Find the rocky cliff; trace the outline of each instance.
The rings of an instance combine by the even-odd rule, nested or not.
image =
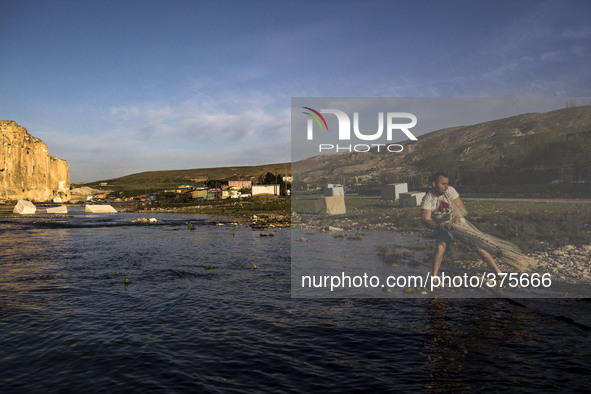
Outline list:
[[[0,200],[13,200],[24,199],[38,201],[52,200],[58,196],[64,201],[68,201],[70,197],[70,190],[69,171],[66,161],[51,156],[46,145],[41,140],[30,135],[25,128],[21,127],[13,121],[0,120]]]

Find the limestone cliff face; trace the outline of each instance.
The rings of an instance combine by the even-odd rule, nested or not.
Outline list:
[[[50,156],[47,146],[41,140],[30,135],[25,128],[21,127],[13,121],[0,120],[0,200],[13,200],[24,199],[36,201],[42,201],[51,200],[56,197],[60,197],[64,202],[69,200],[70,194],[69,170],[66,161]]]

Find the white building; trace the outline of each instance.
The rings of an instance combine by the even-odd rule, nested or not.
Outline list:
[[[344,196],[344,188],[342,185],[336,184],[327,184],[327,185],[324,191],[324,195],[325,197],[338,196]]]
[[[278,195],[280,194],[280,185],[276,184],[272,185],[253,185],[252,188],[252,196],[265,194]]]

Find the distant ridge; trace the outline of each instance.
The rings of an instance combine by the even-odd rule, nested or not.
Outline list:
[[[485,185],[489,186],[518,187],[525,185],[591,183],[591,106],[576,106],[544,113],[529,113],[473,125],[446,128],[420,136],[418,141],[403,141],[403,153],[392,154],[387,152],[345,153],[317,156],[293,164],[294,181],[306,183],[338,182],[383,184],[397,182],[410,182],[418,187],[424,186],[429,174],[442,169],[451,173],[455,183],[477,187]]]
[[[294,188],[306,184],[320,184],[329,182],[380,186],[387,183],[408,182],[414,187],[426,187],[429,175],[436,171],[443,169],[450,173],[454,184],[463,186],[464,190],[485,191],[501,189],[515,191],[533,186],[541,191],[549,185],[588,187],[591,183],[591,106],[577,106],[543,113],[529,113],[477,124],[447,128],[420,136],[418,142],[410,141],[403,142],[404,149],[402,153],[391,154],[387,152],[345,153],[318,156],[300,161],[293,164],[288,162],[255,166],[239,166],[177,170],[149,171],[83,184],[94,188],[105,182],[106,188],[121,191],[159,190],[176,188],[180,185],[202,183],[209,180],[255,180],[269,172],[282,176],[294,174]]]
[[[172,189],[185,184],[193,185],[200,184],[210,180],[251,180],[255,181],[260,177],[270,172],[279,176],[291,175],[291,163],[286,163],[270,164],[254,166],[238,166],[194,169],[149,171],[132,174],[116,178],[76,184],[77,185],[84,185],[92,187],[97,187],[101,184],[107,183],[106,188],[119,191]]]

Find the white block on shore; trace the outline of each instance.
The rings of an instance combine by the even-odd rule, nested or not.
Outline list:
[[[344,188],[342,185],[332,184],[328,184],[325,189],[324,192],[324,197],[340,196],[344,196]]]
[[[406,193],[400,193],[399,198],[401,208],[402,207],[416,207],[421,205],[422,200],[426,193],[417,191],[414,191]]]
[[[330,197],[323,197],[315,201],[315,209],[318,214],[337,215],[346,213],[345,201],[344,196],[332,196]]]
[[[85,212],[88,213],[116,213],[117,211],[110,205],[92,205],[89,204],[85,205]]]
[[[408,192],[408,187],[407,183],[399,183],[395,184],[389,184],[384,187],[382,191],[382,199],[389,200],[395,200],[399,199],[400,194]]]
[[[36,208],[34,204],[27,200],[19,200],[15,206],[13,210],[13,213],[18,214],[35,214],[36,210]]]
[[[63,214],[68,213],[67,207],[64,205],[57,207],[51,207],[46,209],[47,214],[48,213],[55,214]]]

